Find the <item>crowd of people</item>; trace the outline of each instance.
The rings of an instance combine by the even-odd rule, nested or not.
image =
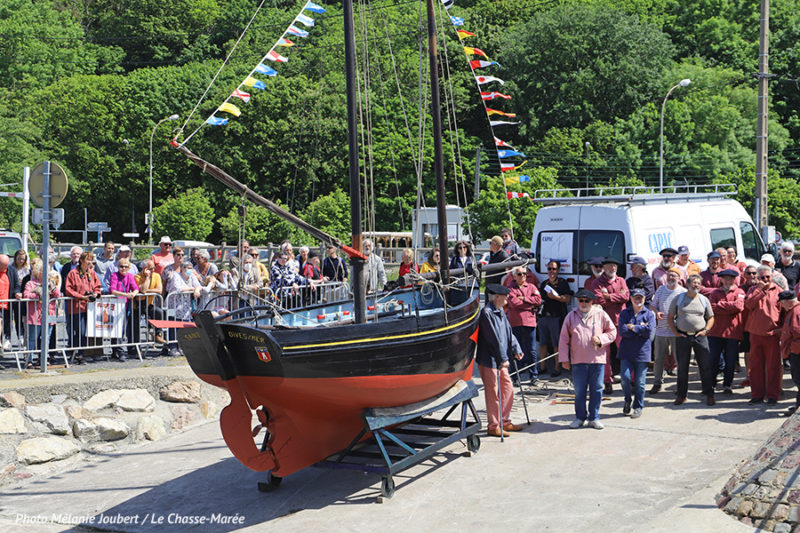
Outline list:
[[[780,261],[766,253],[759,264],[739,260],[735,248],[720,248],[707,253],[708,268],[704,270],[689,258],[690,250],[685,246],[663,248],[660,252],[661,260],[650,275],[642,257],[629,257],[627,279],[617,275],[622,263],[614,257],[590,257],[586,262],[591,274],[574,296],[576,305],[570,312],[567,305],[573,297],[569,284],[559,274],[561,265],[556,260],[547,262],[547,279],[539,283],[534,274],[524,267],[515,268],[498,284],[487,285],[487,305],[481,316],[482,336],[505,333],[488,319],[503,308],[515,341],[500,345],[492,357],[477,361],[500,373],[500,381],[510,389],[513,379],[506,369],[517,358],[522,368],[531,367],[529,378],[534,385],[557,349],[559,366],[571,370],[575,394],[575,419],[569,426],[603,428],[599,415],[602,396],[613,394],[615,383],[620,382],[624,398],[622,413],[638,419],[645,408],[645,384],[648,371],[652,368],[651,396],[662,392],[665,375],[676,376],[675,406],[683,405],[688,398],[690,361],[694,356],[700,377],[700,391],[707,406],[715,405],[718,390],[725,396],[734,395],[734,374],[740,371],[741,352],[747,377],[738,385],[749,388],[749,405],[776,405],[781,398],[784,368],[787,364],[799,392],[786,414],[794,412],[800,405],[800,307],[798,303],[800,263],[794,259],[794,245],[785,241],[780,248]],[[498,413],[497,400],[498,384],[486,388],[490,435],[500,434],[503,427],[515,430],[505,411]],[[549,362],[551,376],[558,376],[562,369]],[[496,237],[500,250],[509,241]],[[498,380],[497,373],[484,379]]]

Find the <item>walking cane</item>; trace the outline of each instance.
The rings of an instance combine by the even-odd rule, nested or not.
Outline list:
[[[519,385],[521,395],[525,413],[526,415],[527,425],[531,424],[527,408],[526,399],[523,387],[520,378],[518,364],[516,358],[513,359],[517,381]]]
[[[505,431],[503,426],[502,403],[502,396],[501,379],[502,365],[498,365],[497,386],[498,384],[498,413],[500,421],[501,442],[504,442],[504,435]]]

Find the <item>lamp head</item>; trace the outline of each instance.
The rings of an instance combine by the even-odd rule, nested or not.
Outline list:
[[[682,80],[681,80],[679,84],[682,87],[686,87],[691,84],[691,80],[687,78]]]
[[[178,114],[173,114],[168,117],[168,120],[173,121],[180,119]],[[689,80],[685,80],[683,81],[687,81],[687,86]],[[681,83],[683,83],[682,81]]]

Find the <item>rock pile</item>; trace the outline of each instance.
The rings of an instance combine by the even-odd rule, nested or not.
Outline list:
[[[751,458],[742,463],[717,497],[717,505],[726,512],[745,524],[767,531],[789,533],[800,530],[800,449],[800,413],[792,416],[783,424]]]
[[[198,381],[178,379],[161,386],[155,394],[145,388],[106,388],[84,399],[61,394],[50,395],[50,401],[28,405],[25,395],[12,391],[0,394],[0,484],[32,476],[32,466],[61,461],[82,454],[87,455],[112,452],[137,442],[158,440],[169,434],[217,417],[220,409],[228,403],[225,394],[218,389],[201,385]]]

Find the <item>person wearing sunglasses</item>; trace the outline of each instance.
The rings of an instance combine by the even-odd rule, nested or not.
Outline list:
[[[603,273],[603,257],[592,257],[585,261],[590,270],[590,276],[585,280],[583,288],[591,291],[593,286],[594,280],[600,277]]]
[[[775,266],[775,269],[781,273],[786,278],[788,286],[787,290],[794,290],[800,278],[800,262],[794,260],[794,244],[790,241],[786,241],[781,244],[780,253],[780,259]]]
[[[540,316],[538,320],[539,348],[539,361],[546,359],[549,353],[554,353],[558,345],[560,330],[564,319],[568,312],[567,305],[571,300],[574,293],[566,279],[559,276],[561,263],[552,259],[546,264],[548,278],[541,283],[539,287],[543,302]],[[561,366],[555,357],[540,364],[539,373],[545,373],[549,368],[551,377],[558,377],[561,373]]]
[[[746,296],[745,303],[745,331],[750,332],[750,369],[749,373],[751,392],[750,405],[761,404],[766,397],[768,405],[775,405],[780,397],[783,368],[779,348],[779,340],[781,325],[781,309],[777,299],[782,289],[773,282],[773,269],[766,265],[762,265],[757,268],[757,280],[755,285]]]
[[[577,308],[568,313],[561,328],[558,347],[558,358],[564,369],[571,370],[575,394],[574,408],[576,417],[569,427],[575,429],[587,426],[597,429],[604,429],[603,425],[599,418],[599,412],[603,389],[604,371],[608,358],[609,347],[617,339],[617,329],[608,314],[598,305],[594,305],[595,293],[582,288],[576,294]],[[587,389],[589,401],[587,410]]]
[[[601,306],[611,319],[613,324],[617,324],[620,313],[629,299],[629,291],[625,280],[616,275],[619,264],[617,260],[611,257],[605,257],[602,262],[603,274],[593,282],[592,288],[595,295],[595,303]],[[609,355],[605,372],[605,384],[604,393],[610,395],[613,391],[613,376],[619,374],[619,361],[617,357],[617,350],[621,337],[617,337],[615,343],[610,346]]]
[[[714,326],[714,312],[708,299],[700,293],[702,280],[700,276],[694,275],[689,277],[685,293],[680,294],[671,302],[667,321],[676,339],[676,355],[678,364],[677,389],[674,405],[684,404],[688,394],[688,380],[689,366],[692,350],[696,361],[701,379],[702,394],[706,397],[706,404],[710,406],[715,405],[714,390],[718,366],[710,363],[709,354],[708,331]]]
[[[174,260],[172,253],[172,241],[167,235],[161,237],[159,244],[159,251],[151,255],[151,259],[153,262],[155,268],[155,272],[159,274],[163,279],[163,272],[164,268],[172,264]]]
[[[509,372],[509,361],[512,356],[518,360],[524,357],[519,343],[513,334],[511,326],[503,309],[506,305],[510,289],[499,284],[488,284],[485,289],[486,303],[480,311],[477,346],[475,358],[484,387],[485,400],[487,416],[487,435],[496,437],[509,436],[508,432],[521,431],[523,426],[511,423],[510,415],[513,403],[513,387]],[[498,405],[502,399],[502,406]]]
[[[676,258],[678,254],[678,250],[670,247],[666,247],[659,252],[662,258],[661,263],[652,271],[652,276],[654,283],[654,288],[657,289],[661,286],[665,285],[667,280],[667,272],[672,268],[676,266]],[[683,274],[681,280],[681,285],[684,285],[686,280],[687,274],[680,268]]]
[[[507,316],[513,332],[522,349],[523,357],[520,361],[520,367],[533,366],[526,372],[529,376],[531,385],[536,385],[538,381],[538,363],[536,339],[537,312],[542,302],[542,299],[536,284],[527,282],[527,269],[524,265],[513,268],[511,273],[513,280],[509,295],[507,307]],[[518,379],[523,379],[521,374]]]
[[[462,240],[457,242],[454,247],[454,251],[449,264],[449,269],[465,269],[466,273],[474,276],[471,246],[469,242]]]

